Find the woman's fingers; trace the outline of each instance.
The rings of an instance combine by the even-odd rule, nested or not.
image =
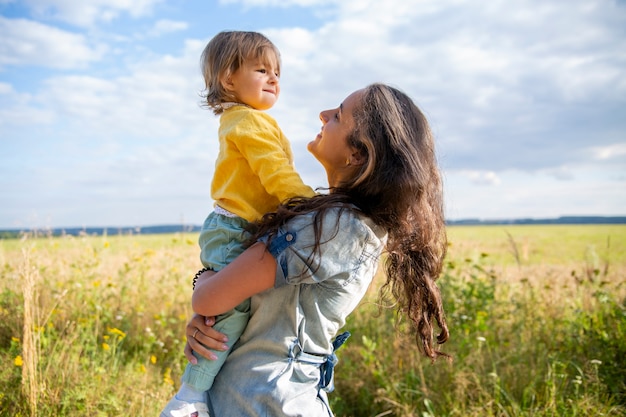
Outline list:
[[[184,353],[189,362],[194,365],[197,365],[197,360],[195,356],[194,357],[193,352],[189,344],[190,343],[186,343],[184,350]]]
[[[197,363],[197,359],[193,356],[192,351],[210,360],[214,360],[218,358],[211,350],[223,351],[228,349],[224,342],[228,340],[225,335],[212,328],[215,321],[213,317],[206,318],[202,316],[195,314],[189,322],[186,327],[187,343],[184,350],[186,358],[193,364]]]
[[[199,341],[195,338],[188,336],[187,346],[194,352],[199,355],[204,357],[209,360],[216,360],[217,356],[210,350]],[[189,358],[190,357],[186,355]]]

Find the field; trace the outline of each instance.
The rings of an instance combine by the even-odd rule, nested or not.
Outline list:
[[[626,416],[626,225],[559,225],[521,226],[454,226],[449,228],[449,252],[440,282],[452,337],[441,349],[454,358],[433,363],[418,354],[414,338],[402,333],[404,323],[397,323],[391,311],[374,303],[382,278],[378,276],[364,301],[345,326],[353,335],[338,354],[340,361],[336,370],[336,389],[330,398],[337,417],[386,416]],[[33,236],[0,242],[0,416],[155,416],[175,391],[185,364],[183,330],[190,313],[191,278],[199,266],[196,234],[59,237]]]

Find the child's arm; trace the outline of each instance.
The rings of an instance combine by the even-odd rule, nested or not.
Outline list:
[[[263,114],[256,114],[257,120],[256,129],[251,129],[245,143],[240,147],[240,151],[246,159],[268,193],[275,196],[281,202],[294,196],[311,197],[315,194],[314,190],[305,184],[295,169],[292,159],[290,144],[275,121],[270,116]]]
[[[276,268],[276,260],[266,249],[265,244],[258,242],[250,247],[222,270],[209,276],[207,272],[203,273],[199,278],[192,296],[192,306],[195,312],[204,316],[214,316],[225,313],[253,295],[274,287]]]

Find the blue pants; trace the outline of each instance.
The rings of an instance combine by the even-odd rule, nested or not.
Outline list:
[[[230,217],[215,213],[211,213],[204,222],[199,239],[201,250],[201,261],[205,267],[218,271],[231,262],[244,251],[244,243],[248,235],[245,231],[247,221],[238,217]],[[228,336],[228,351],[213,351],[218,359],[212,361],[204,358],[194,352],[194,356],[199,360],[196,365],[188,363],[181,381],[200,391],[211,389],[215,377],[224,363],[230,351],[243,332],[249,319],[250,301],[246,300],[232,310],[217,317],[214,329]]]

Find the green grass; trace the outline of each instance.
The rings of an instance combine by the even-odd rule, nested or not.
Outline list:
[[[330,395],[336,416],[626,416],[626,226],[456,226],[449,228],[450,249],[441,283],[451,336],[443,348],[454,360],[433,363],[419,356],[414,339],[400,332],[405,323],[397,324],[393,313],[375,306],[378,278],[364,301],[346,324],[353,335],[339,353],[334,393]],[[199,266],[196,234],[174,235],[37,238],[0,241],[0,416],[7,416],[156,415],[175,391],[186,360],[182,354],[184,325],[190,314],[191,278]]]

